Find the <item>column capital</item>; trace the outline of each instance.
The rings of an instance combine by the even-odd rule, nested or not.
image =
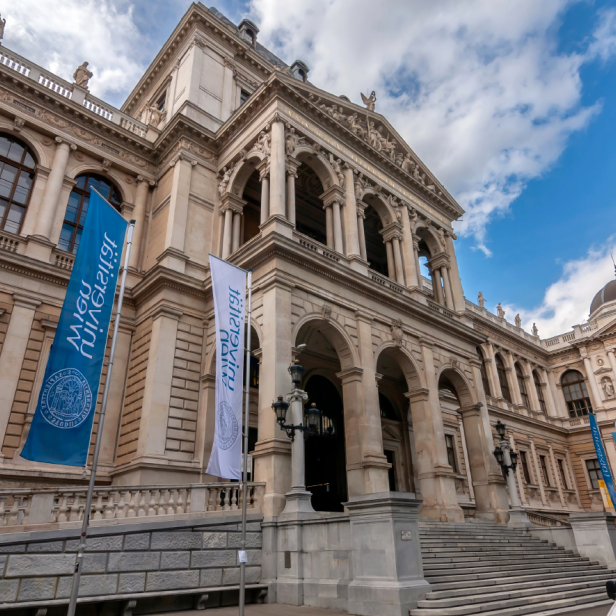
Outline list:
[[[333,185],[318,197],[323,201],[324,208],[336,202],[343,204],[345,201],[345,196],[344,189],[337,185]]]
[[[340,380],[344,383],[342,384],[358,381],[356,382],[361,382],[364,370],[358,367],[352,367],[335,374]]]
[[[155,308],[151,316],[153,320],[163,317],[165,317],[169,319],[178,321],[184,313],[179,309],[172,306],[165,305],[161,305]]]
[[[222,215],[229,209],[236,213],[243,214],[243,209],[247,202],[234,194],[227,191],[220,200],[220,211]]]
[[[363,219],[365,219],[365,211],[368,206],[367,205],[367,204],[360,200],[356,200],[357,216]]]
[[[19,307],[26,308],[31,310],[35,310],[40,306],[42,302],[36,298],[16,292],[12,293],[14,305]]]
[[[478,416],[481,414],[481,410],[484,404],[478,401],[477,403],[464,406],[459,408],[459,413],[464,416]]]
[[[57,135],[54,139],[58,146],[58,147],[62,145],[63,144],[68,146],[71,151],[76,151],[77,147],[74,143],[62,137],[58,136]]]
[[[394,239],[402,240],[403,234],[402,225],[396,221],[393,221],[386,226],[379,232],[382,236],[384,241],[387,242],[391,241]]]
[[[417,402],[428,401],[430,392],[429,388],[417,388],[410,392],[407,392],[403,395],[407,398],[411,404]]]

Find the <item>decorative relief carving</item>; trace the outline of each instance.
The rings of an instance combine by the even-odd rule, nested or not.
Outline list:
[[[74,154],[75,159],[80,162],[82,162],[85,160],[85,156],[82,152],[78,151],[77,150]]]
[[[403,324],[401,320],[395,320],[391,325],[391,330],[392,338],[396,346],[401,346],[403,337]]]
[[[15,117],[13,123],[13,127],[16,132],[20,132],[26,122],[23,119]]]
[[[613,399],[615,397],[615,391],[613,383],[610,377],[604,376],[601,380],[601,387],[603,391],[604,395],[604,399]]]
[[[227,191],[232,173],[234,168],[234,163],[231,163],[228,167],[224,167],[222,171],[222,179],[218,187],[219,193],[221,196]]]
[[[326,320],[330,319],[332,315],[332,307],[327,304],[323,304],[321,311],[322,317],[325,321]]]

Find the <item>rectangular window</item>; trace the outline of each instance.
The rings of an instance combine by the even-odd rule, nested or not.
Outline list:
[[[566,474],[564,464],[564,460],[562,459],[557,459],[557,464],[559,469],[562,486],[563,489],[568,489],[568,484],[566,478]]]
[[[165,108],[166,98],[166,94],[165,92],[158,100],[155,105],[155,106],[157,110],[162,112]]]
[[[453,435],[445,435],[448,462],[456,474],[458,471],[458,467],[456,454],[455,449],[455,440]]]
[[[548,472],[546,457],[543,455],[539,455],[541,469],[544,481],[544,485],[548,487],[551,487],[550,476]]]
[[[585,460],[588,473],[591,483],[593,489],[599,489],[599,480],[603,480],[603,477],[598,460],[596,459],[589,459]]]
[[[526,451],[520,450],[520,459],[523,473],[524,481],[528,484],[532,483],[531,477],[529,469]]]
[[[240,95],[240,106],[244,104],[248,99],[250,96],[250,94],[244,90],[241,90]]]

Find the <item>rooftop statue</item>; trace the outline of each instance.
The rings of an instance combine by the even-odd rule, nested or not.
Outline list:
[[[372,91],[369,97],[366,97],[362,92],[361,94],[362,100],[364,104],[365,104],[368,110],[374,112],[375,110],[375,104],[377,99],[375,91]]]
[[[0,14],[0,45],[2,40],[3,39],[6,21],[6,19],[3,19]]]
[[[76,85],[81,87],[87,89],[89,80],[94,74],[88,69],[88,62],[85,62],[77,68],[73,76],[74,81]]]

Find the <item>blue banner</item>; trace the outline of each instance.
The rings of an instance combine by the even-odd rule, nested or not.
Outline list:
[[[92,190],[85,222],[60,318],[48,361],[38,403],[26,443],[21,454],[23,458],[34,461],[75,466],[85,466],[87,459],[111,316],[127,224],[120,214],[97,193]]]
[[[616,494],[610,469],[603,445],[600,432],[594,414],[590,412],[589,417],[592,435],[597,457],[606,486],[611,500],[614,505],[616,505]]]

